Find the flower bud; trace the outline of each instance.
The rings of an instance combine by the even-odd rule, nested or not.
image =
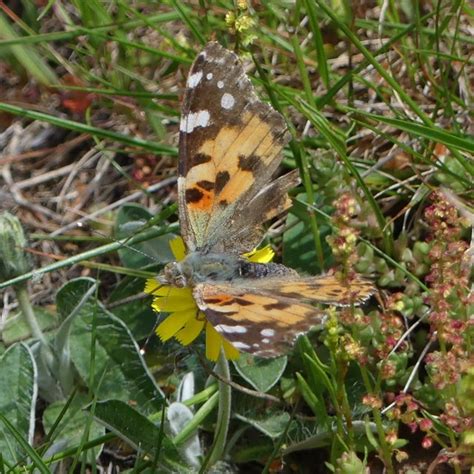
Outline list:
[[[5,281],[21,275],[31,270],[31,263],[30,256],[24,250],[27,243],[23,229],[20,222],[17,217],[7,212],[5,212],[0,215],[0,281]]]
[[[358,458],[358,456],[353,451],[343,453],[341,457],[337,460],[337,464],[336,473],[341,474],[354,474],[358,473],[365,472],[366,466],[364,462]]]

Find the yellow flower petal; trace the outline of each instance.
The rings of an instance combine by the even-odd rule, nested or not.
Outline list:
[[[153,294],[154,291],[156,291],[162,287],[162,286],[156,279],[152,278],[146,280],[145,289],[144,287],[144,292],[149,294]]]
[[[152,294],[156,296],[171,297],[192,298],[192,292],[191,288],[186,287],[182,288],[173,287],[168,285],[164,285],[154,290]]]
[[[224,352],[226,359],[231,360],[235,360],[239,359],[240,355],[240,354],[239,350],[234,347],[231,343],[224,338],[222,338],[223,340],[223,346]]]
[[[179,236],[178,236],[173,239],[169,241],[169,245],[172,252],[176,260],[179,261],[184,259],[186,255],[186,250],[185,245],[183,239]]]
[[[206,325],[206,359],[213,361],[217,361],[221,348],[223,344],[223,338],[215,329],[209,322]]]
[[[199,319],[195,317],[189,320],[186,324],[175,336],[178,341],[183,345],[188,345],[198,337],[204,326],[206,321],[204,315],[201,313],[199,313]]]
[[[192,310],[177,311],[172,313],[162,322],[159,325],[156,329],[156,333],[163,342],[167,341],[172,337],[190,320],[195,317],[196,312],[193,308]]]
[[[170,312],[179,311],[196,308],[196,304],[192,296],[187,297],[171,296],[165,297],[159,297],[155,298],[152,304],[153,309],[158,312]]]
[[[243,255],[247,259],[252,262],[261,263],[266,263],[270,262],[273,258],[275,254],[273,250],[270,245],[268,245],[262,248],[248,253]]]

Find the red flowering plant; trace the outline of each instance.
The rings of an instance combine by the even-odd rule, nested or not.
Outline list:
[[[401,449],[408,441],[398,437],[400,423],[408,427],[410,433],[422,432],[421,446],[427,449],[436,445],[454,452],[459,448],[460,437],[472,427],[472,419],[460,403],[458,387],[461,379],[474,362],[470,348],[472,336],[472,322],[469,318],[469,307],[473,302],[469,292],[468,244],[463,240],[464,221],[458,210],[439,193],[433,195],[431,204],[425,209],[423,229],[429,229],[424,241],[416,241],[411,248],[403,235],[394,244],[399,267],[395,269],[388,267],[385,261],[381,263],[365,248],[361,256],[357,221],[362,211],[356,200],[346,192],[336,202],[333,217],[333,234],[328,240],[334,255],[340,263],[344,277],[350,279],[354,268],[358,267],[368,253],[372,260],[373,270],[380,272],[379,285],[405,289],[385,294],[381,309],[366,314],[360,308],[344,307],[329,321],[326,344],[330,349],[342,374],[349,370],[351,361],[357,363],[366,392],[361,399],[362,405],[373,414],[379,437],[379,454],[386,465],[391,465],[393,456],[399,463],[409,459],[409,454]],[[444,459],[454,465],[461,460],[456,454]],[[425,336],[425,346],[420,349],[416,344],[423,341]],[[348,411],[340,417],[347,422]],[[424,277],[425,284],[415,277]],[[426,334],[426,322],[430,328]]]

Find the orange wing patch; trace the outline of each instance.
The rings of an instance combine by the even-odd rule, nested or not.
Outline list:
[[[256,180],[256,175],[260,170],[268,167],[282,149],[282,145],[274,139],[270,126],[257,116],[248,111],[243,115],[241,127],[223,127],[218,133],[216,137],[205,141],[198,151],[198,156],[209,156],[211,160],[196,165],[189,169],[186,179],[186,201],[191,212],[199,212],[212,213],[217,205],[225,206],[239,200],[241,196],[248,192]]]
[[[198,247],[210,241],[215,233],[229,228],[231,219],[239,208],[249,202],[268,182],[281,161],[281,150],[286,140],[283,139],[281,124],[274,131],[273,120],[267,118],[275,113],[269,107],[259,103],[250,103],[241,117],[241,126],[224,126],[218,131],[216,136],[205,140],[192,160],[193,165],[189,168],[184,180],[184,191],[189,221],[197,240]],[[264,219],[272,217],[288,207],[290,203],[285,194],[279,199],[285,203],[275,203],[275,208],[259,214]],[[292,183],[296,182],[293,176]]]

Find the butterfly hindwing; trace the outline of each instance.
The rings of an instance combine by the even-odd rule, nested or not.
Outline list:
[[[257,291],[251,288],[242,288],[235,282],[214,284],[204,283],[196,285],[193,290],[193,294],[198,306],[215,329],[238,349],[251,354],[262,357],[275,357],[285,353],[299,335],[306,332],[314,326],[322,324],[326,317],[321,310],[303,303],[293,298],[287,298]]]
[[[291,173],[285,180],[272,182],[271,178],[281,161],[281,150],[288,140],[284,119],[267,104],[259,101],[238,57],[216,43],[209,43],[196,59],[189,74],[180,123],[179,170],[178,184],[180,219],[184,239],[189,250],[203,249],[236,254],[251,250],[262,239],[257,227],[266,220],[287,209],[290,204],[286,191],[298,183],[297,174]],[[249,214],[260,216],[259,221],[247,219]]]

